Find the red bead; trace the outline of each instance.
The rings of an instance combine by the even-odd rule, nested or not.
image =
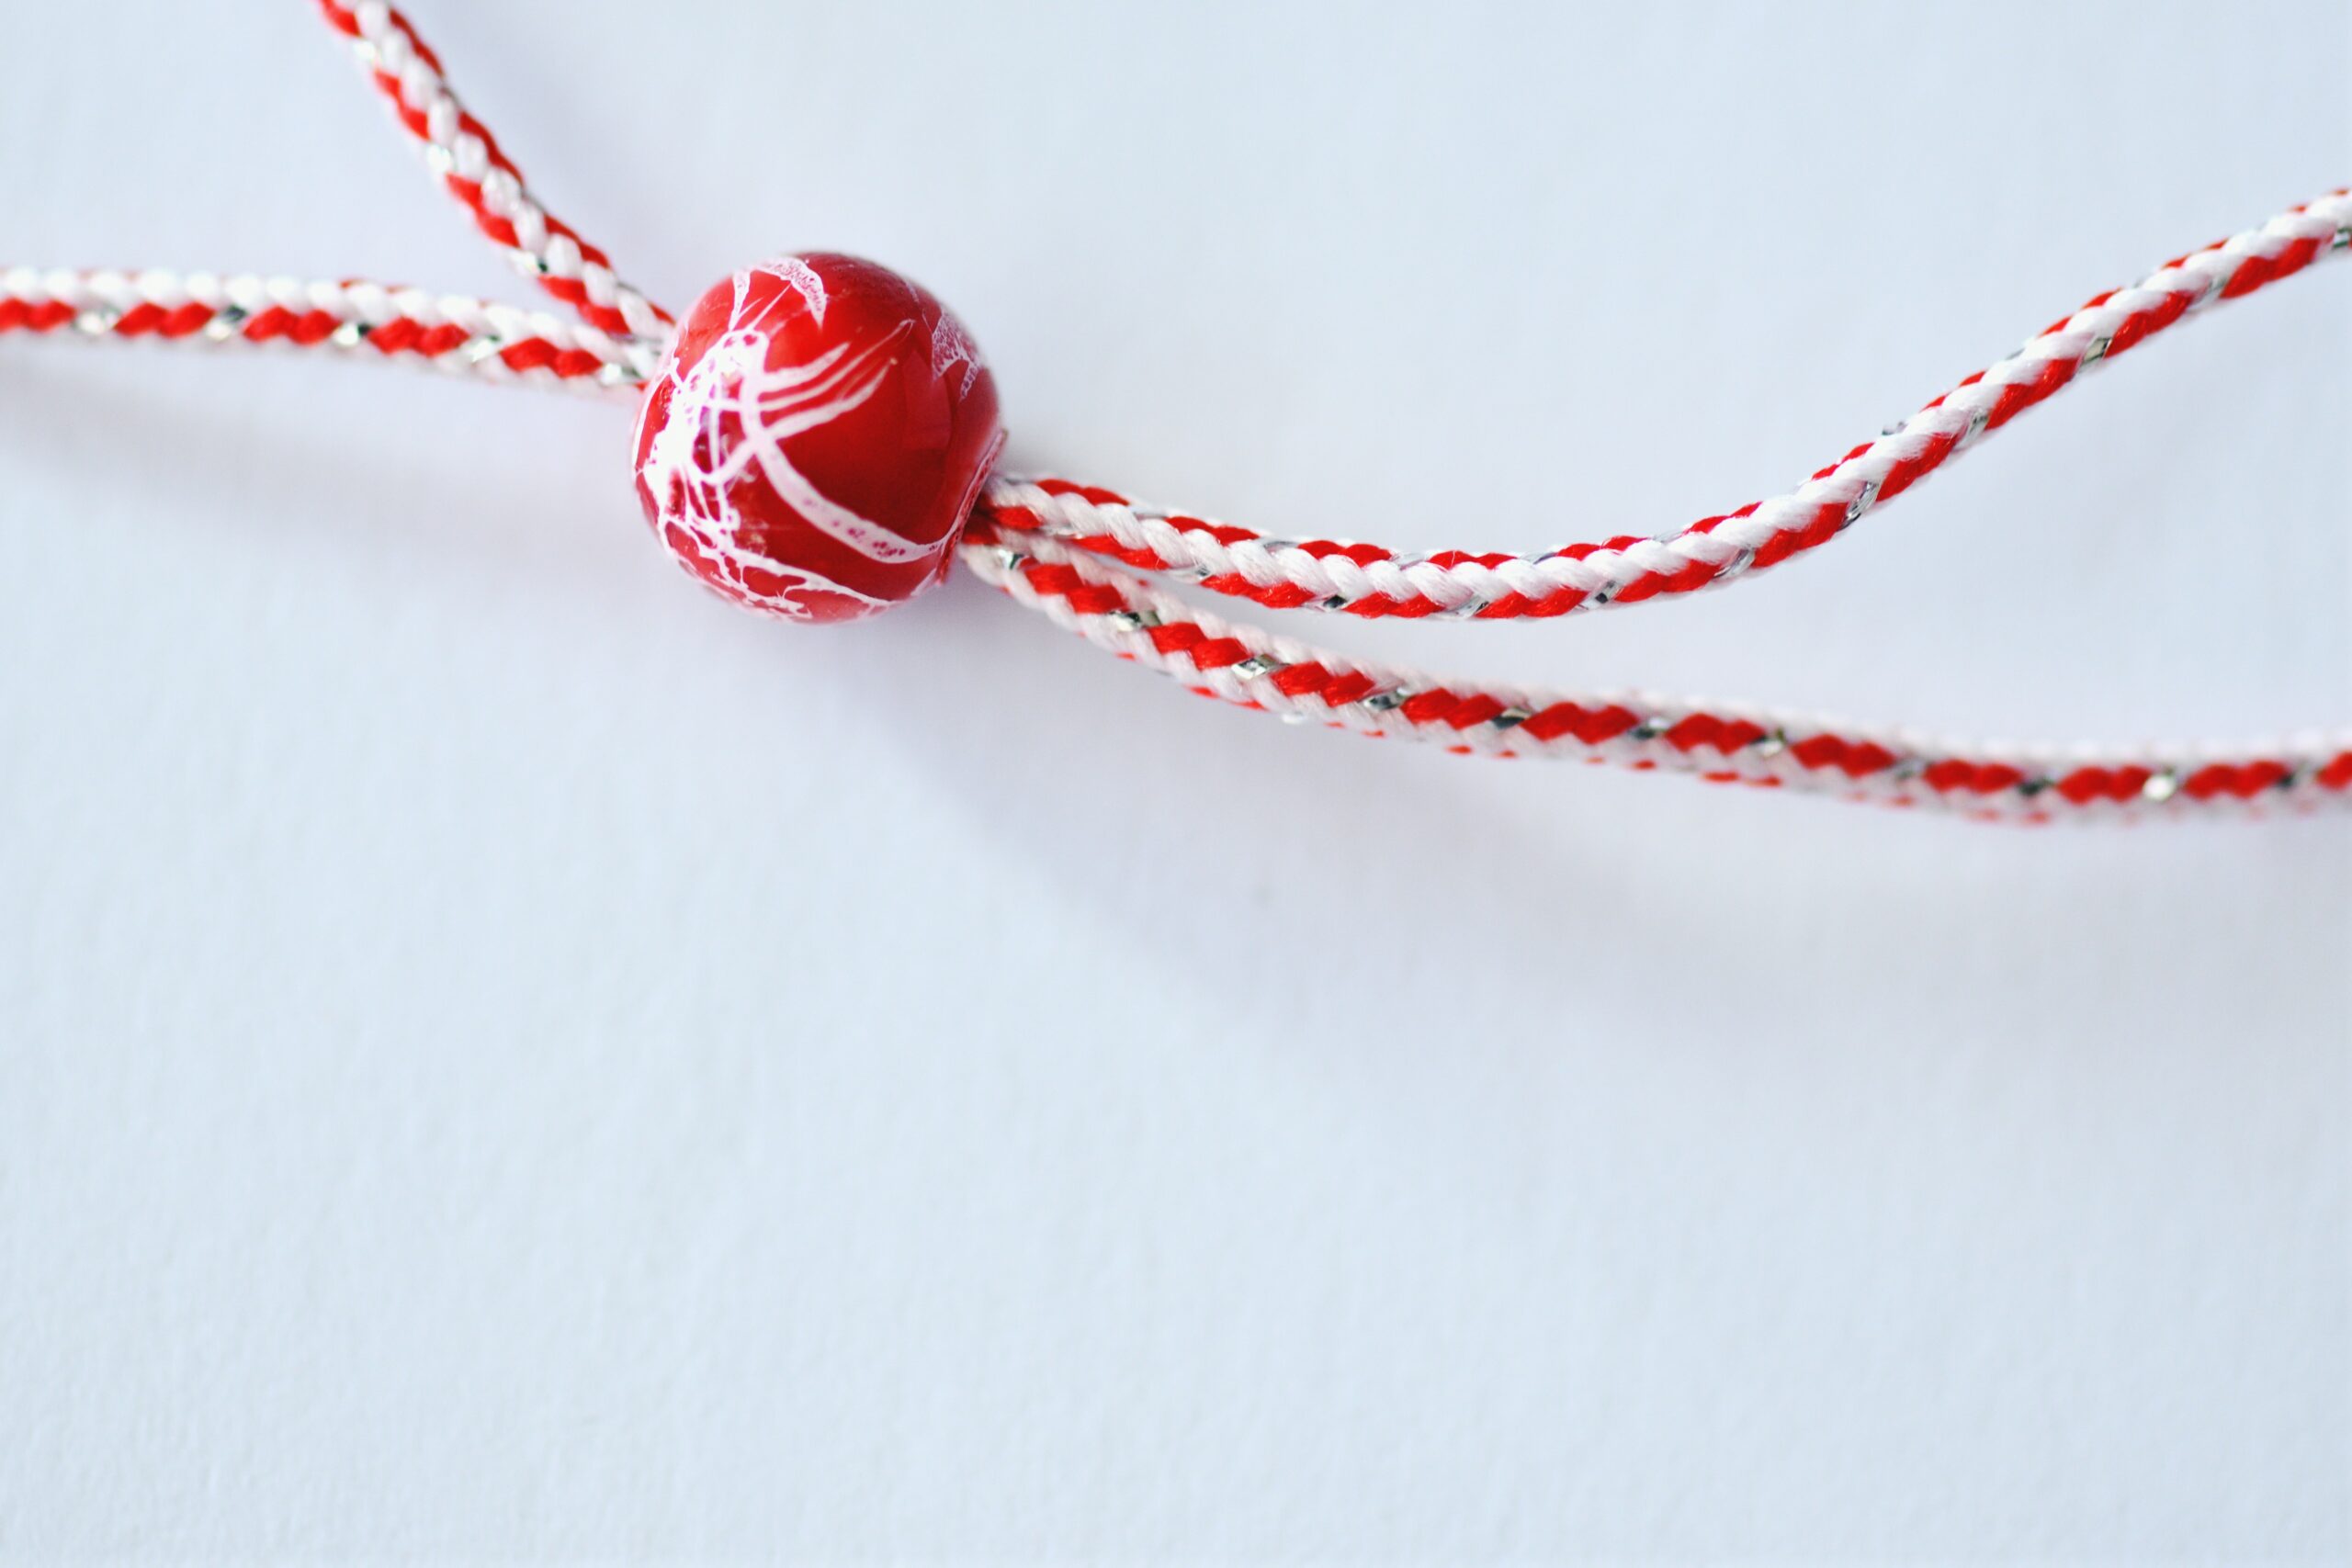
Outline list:
[[[867,616],[925,590],[943,578],[973,502],[1002,444],[993,378],[962,324],[927,291],[884,267],[852,256],[813,254],[762,263],[709,289],[687,317],[642,406],[635,441],[636,488],[656,536],[688,570],[727,598],[797,620],[836,621]]]

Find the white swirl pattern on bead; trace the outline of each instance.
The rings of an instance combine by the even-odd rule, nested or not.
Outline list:
[[[784,562],[746,543],[746,519],[731,491],[753,468],[770,491],[813,527],[869,558],[894,565],[940,558],[953,540],[914,541],[835,502],[797,468],[785,448],[787,441],[831,423],[866,402],[882,387],[913,323],[904,322],[863,344],[837,344],[814,358],[797,363],[774,364],[776,342],[765,328],[741,325],[754,276],[765,272],[799,295],[816,321],[825,317],[829,297],[821,276],[804,262],[790,257],[736,273],[730,327],[682,372],[674,356],[662,373],[670,392],[659,425],[645,443],[641,479],[659,511],[660,526],[678,528],[721,570],[729,592],[756,605],[795,619],[811,618],[797,594],[812,590],[843,596],[878,610],[886,603],[803,566]],[[785,584],[770,591],[753,585],[752,572]],[[649,396],[640,420],[650,417],[658,400]],[[967,344],[958,356],[977,365]]]

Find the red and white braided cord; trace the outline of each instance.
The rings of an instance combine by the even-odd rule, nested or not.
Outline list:
[[[476,299],[359,281],[302,282],[294,279],[98,270],[39,272],[20,267],[0,272],[0,332],[56,333],[203,344],[316,347],[374,355],[488,379],[515,379],[634,396],[642,378],[605,334],[542,312]]]
[[[519,270],[575,310],[588,324],[616,338],[650,351],[641,368],[650,373],[673,321],[669,314],[616,275],[606,254],[548,212],[530,192],[522,174],[486,127],[465,109],[449,87],[436,55],[401,13],[378,0],[345,6],[335,0],[318,0],[327,23],[351,39],[356,54],[390,104],[401,125],[424,146],[429,164],[469,211],[481,232],[506,251]]]
[[[1360,661],[1206,614],[1122,568],[1164,573],[1273,608],[1308,607],[1368,616],[1549,617],[1718,585],[1812,549],[2079,376],[2214,302],[2241,297],[2352,246],[2352,196],[2340,189],[2163,266],[2135,286],[2106,293],[1790,491],[1659,537],[1620,536],[1528,556],[1454,551],[1413,556],[1341,540],[1274,540],[1232,525],[1139,506],[1117,492],[1060,479],[997,478],[987,487],[960,552],[975,575],[1097,646],[1236,705],[1474,755],[1566,757],[2019,821],[2178,812],[2196,807],[2292,807],[2352,801],[2352,730],[2224,748],[1984,748],[1810,716],[1632,693],[1569,695],[1450,682]],[[494,303],[372,284],[107,271],[0,271],[0,331],[196,343],[311,345],[432,365],[456,373],[635,395],[659,366],[673,318],[614,275],[606,256],[542,209],[492,137],[450,94],[435,55],[389,5],[318,0],[482,231],[585,323]]]
[[[2067,748],[1983,747],[1899,730],[1873,729],[1824,717],[1636,693],[1568,694],[1453,682],[1363,661],[1214,616],[1090,553],[1037,535],[1004,531],[977,521],[961,549],[966,567],[1020,603],[1114,655],[1176,678],[1193,691],[1242,706],[1382,738],[1430,742],[1465,755],[1558,757],[1697,774],[1710,781],[1821,791],[1891,805],[1939,807],[1975,817],[2028,821],[2177,813],[2199,807],[2298,807],[2352,800],[2352,729],[2232,747]]]
[[[981,513],[1001,529],[1039,533],[1139,570],[1177,573],[1208,590],[1276,608],[1307,608],[1368,616],[1550,617],[1694,591],[1747,577],[1823,544],[2078,377],[2216,302],[2241,298],[2352,245],[2352,194],[2339,190],[2286,210],[2259,227],[2165,263],[2135,286],[2101,293],[1988,369],[1973,374],[1883,435],[1856,446],[1791,491],[1656,538],[1622,536],[1524,556],[1504,552],[1406,555],[1374,545],[1325,539],[1278,540],[1210,519],[1144,507],[1115,491],[1057,479],[994,481],[983,495]]]

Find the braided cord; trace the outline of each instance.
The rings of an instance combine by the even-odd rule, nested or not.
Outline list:
[[[1000,529],[1044,536],[1140,570],[1178,574],[1209,590],[1275,608],[1308,608],[1368,616],[1504,618],[1556,616],[1715,586],[1758,572],[1821,545],[2078,377],[2216,302],[2243,297],[2352,246],[2352,195],[2342,189],[2285,211],[2259,227],[2167,262],[2135,286],[2099,294],[1988,369],[1974,374],[1883,435],[1857,446],[1792,491],[1656,538],[1624,536],[1524,557],[1507,553],[1404,555],[1373,544],[1267,538],[1242,527],[1141,506],[1119,492],[1057,479],[994,480],[983,494],[979,515]]]
[[[972,573],[1097,647],[1227,703],[1376,737],[1426,742],[1463,754],[1570,758],[1637,769],[1692,773],[1712,782],[1821,791],[1887,805],[1939,808],[1975,818],[2033,822],[2182,813],[2197,807],[2296,808],[2352,803],[2352,731],[2300,736],[2241,747],[2170,746],[2143,749],[1980,747],[1903,731],[1865,729],[1829,718],[1635,693],[1569,694],[1451,682],[1362,661],[1214,616],[1084,551],[1038,535],[1004,531],[982,520],[969,533],[960,553]]]
[[[1864,800],[2028,821],[2352,804],[2352,731],[2305,735],[2243,747],[2065,750],[1976,746],[1813,716],[1635,693],[1569,694],[1451,682],[1357,660],[1204,613],[1134,573],[1158,571],[1276,608],[1311,606],[1370,616],[1544,617],[1713,586],[1814,548],[2075,378],[2218,300],[2239,298],[2352,244],[2352,197],[2340,190],[2165,265],[2135,287],[2103,294],[1874,441],[1862,444],[1792,491],[1656,539],[1623,537],[1527,557],[1448,553],[1407,557],[1370,545],[1269,539],[1238,527],[1138,507],[1119,493],[1056,479],[989,481],[959,551],[974,574],[1092,644],[1227,703],[1378,737],[1433,743],[1467,755],[1566,757],[1753,785],[1828,791]],[[360,350],[476,377],[635,395],[651,377],[670,336],[670,318],[614,276],[605,256],[537,205],[514,166],[448,92],[436,59],[399,13],[381,4],[320,0],[483,230],[584,319],[578,326],[540,311],[363,282],[19,268],[0,272],[0,332]]]
[[[483,231],[547,290],[574,309],[583,325],[503,304],[353,280],[331,282],[173,273],[13,269],[0,275],[0,333],[74,331],[80,335],[209,344],[282,344],[376,353],[483,378],[522,380],[595,391],[638,391],[655,371],[671,333],[671,317],[614,275],[607,257],[537,202],[518,169],[448,88],[437,57],[403,15],[377,0],[352,5],[319,0],[325,21],[347,38],[409,131]]]
[[[318,0],[325,22],[350,40],[355,53],[390,104],[400,123],[424,148],[429,164],[471,214],[480,231],[506,251],[515,266],[605,334],[644,349],[647,371],[671,330],[673,317],[616,275],[606,254],[548,211],[529,190],[522,175],[485,126],[465,109],[444,78],[439,59],[402,14],[379,0],[345,5],[334,0]]]
[[[375,355],[470,377],[634,395],[643,378],[634,360],[603,333],[539,311],[361,281],[304,282],[284,278],[100,270],[44,272],[19,266],[0,273],[0,331],[205,344],[287,345]]]

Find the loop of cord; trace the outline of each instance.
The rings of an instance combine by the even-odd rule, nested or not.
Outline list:
[[[439,59],[401,13],[379,0],[345,5],[335,0],[318,0],[327,24],[351,40],[355,53],[390,102],[401,125],[424,146],[430,164],[469,211],[481,232],[506,251],[518,270],[576,310],[585,321],[617,340],[637,340],[656,359],[673,321],[670,314],[616,275],[606,254],[546,210],[488,129],[465,109],[444,79]]]
[[[1520,618],[1556,616],[1723,585],[1818,547],[2078,377],[2219,301],[2238,299],[2352,246],[2352,195],[2341,189],[2290,209],[2255,229],[2169,261],[2132,287],[2101,293],[1988,369],[1974,374],[1877,438],[1858,446],[1792,491],[1656,538],[1625,536],[1527,555],[1453,551],[1408,556],[1374,545],[1325,539],[1279,540],[1206,518],[1144,507],[1116,491],[1058,479],[998,479],[985,491],[979,513],[998,529],[1039,534],[1135,569],[1176,575],[1210,591],[1279,609],[1304,608],[1373,617]]]
[[[1879,804],[1943,809],[1979,818],[2032,822],[2178,814],[2195,808],[2297,809],[2352,800],[2352,731],[2309,734],[2241,747],[2062,748],[1967,744],[1901,730],[1864,728],[1832,718],[1638,693],[1574,694],[1446,682],[1361,660],[1214,616],[1086,552],[1037,535],[1001,530],[982,520],[961,548],[967,570],[1114,656],[1173,677],[1193,692],[1238,705],[1381,738],[1432,743],[1464,755],[1552,757],[1695,774],[1711,782],[1820,791]]]
[[[634,396],[643,378],[632,357],[600,331],[573,325],[549,314],[470,299],[359,281],[311,282],[247,276],[179,275],[163,271],[41,271],[18,266],[0,273],[0,331],[253,346],[285,345],[374,354],[474,378],[537,382],[577,390]]]
[[[2218,300],[2238,298],[2352,245],[2352,198],[2342,189],[2163,266],[2138,286],[2105,294],[1789,493],[1656,539],[1624,537],[1535,555],[1400,555],[1369,545],[1268,539],[1242,528],[1139,507],[1115,492],[1056,479],[992,479],[959,550],[974,575],[1096,646],[1237,706],[1473,755],[1562,757],[2009,820],[2095,819],[2229,808],[2254,813],[2352,802],[2352,731],[2315,732],[2242,747],[2049,748],[1965,744],[1814,716],[1632,693],[1568,695],[1447,682],[1375,665],[1213,616],[1125,570],[1157,571],[1276,608],[1307,606],[1369,616],[1545,617],[1694,590],[1748,575],[1817,546],[2079,375]],[[374,284],[107,271],[0,271],[0,331],[188,343],[322,347],[494,379],[637,396],[667,346],[671,318],[614,276],[605,256],[540,209],[489,134],[448,93],[436,57],[390,6],[318,0],[328,23],[349,37],[481,229],[587,323],[479,300]]]

